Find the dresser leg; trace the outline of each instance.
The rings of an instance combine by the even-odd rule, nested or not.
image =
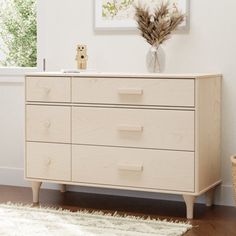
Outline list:
[[[208,190],[205,195],[206,195],[206,206],[210,207],[211,206],[213,205],[214,200],[214,196],[215,188],[211,188],[213,189]]]
[[[39,182],[33,181],[32,184],[33,201],[33,204],[38,204],[39,202],[39,191],[42,184],[42,182]]]
[[[186,205],[186,213],[187,219],[193,219],[194,204],[195,200],[195,196],[189,195],[183,195],[184,200]]]
[[[60,187],[60,189],[61,193],[65,193],[66,191],[66,185],[65,184],[61,184]]]

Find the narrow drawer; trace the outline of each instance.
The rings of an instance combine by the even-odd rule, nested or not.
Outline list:
[[[71,146],[68,144],[57,144],[39,143],[27,142],[26,155],[26,177],[31,178],[36,178],[50,180],[54,180],[71,181]]]
[[[74,107],[72,110],[72,142],[75,144],[81,144],[104,145],[117,146],[134,147],[164,149],[194,151],[194,111],[170,110],[133,109],[90,107]]]
[[[137,188],[152,189],[193,192],[194,190],[194,152],[165,151],[124,148],[101,147],[74,145],[72,148],[72,181],[76,182],[117,186],[135,187]]]
[[[35,141],[52,142],[56,142],[69,143],[71,140],[71,107],[55,106],[48,106],[30,105],[26,105],[26,137],[27,141]]]
[[[79,103],[93,103],[116,104],[146,105],[163,106],[187,106],[194,107],[194,79],[130,79],[122,78],[124,79],[114,78],[72,78],[72,101]]]
[[[71,98],[70,77],[26,77],[26,100],[29,101],[54,102],[71,102]]]

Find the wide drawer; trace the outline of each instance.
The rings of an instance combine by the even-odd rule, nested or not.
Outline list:
[[[26,173],[26,177],[31,178],[37,178],[41,179],[69,181],[71,180],[71,146],[68,144],[55,144],[41,143],[27,142],[26,153],[26,166],[27,170]]]
[[[172,110],[139,109],[108,108],[96,107],[74,107],[72,110],[72,143],[77,144],[108,145],[113,146],[138,147],[145,148],[167,149],[178,150],[183,150],[194,151],[194,111]]]
[[[121,79],[117,78],[72,78],[72,101],[79,103],[93,103],[116,104],[146,105],[163,106],[187,106],[194,107],[194,79],[129,79],[125,78]]]
[[[71,100],[71,93],[70,78],[68,77],[26,77],[26,100],[29,101],[53,102],[70,102]]]
[[[72,181],[76,182],[105,185],[133,187],[137,188],[152,189],[193,192],[194,190],[194,152],[165,151],[124,148],[101,147],[74,145],[72,147]]]
[[[55,106],[48,106],[30,105],[26,105],[26,139],[29,141],[57,142],[68,143],[71,141],[71,107]]]

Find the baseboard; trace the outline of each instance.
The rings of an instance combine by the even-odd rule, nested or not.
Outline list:
[[[24,179],[24,169],[22,168],[4,167],[0,167],[0,185],[18,186],[23,187],[29,187],[31,186],[30,182]],[[42,187],[42,188],[49,189],[59,189],[58,185],[56,184],[44,183]]]
[[[220,205],[231,206],[235,206],[235,202],[233,197],[234,195],[234,190],[232,185],[221,185],[216,189],[215,200],[215,204]]]
[[[92,187],[72,186],[67,186],[67,189],[70,191],[90,193],[103,194],[122,196],[135,197],[143,198],[156,199],[175,201],[183,201],[182,197],[178,195],[167,194],[163,194],[150,192],[145,192],[133,191],[123,190],[109,189]],[[24,169],[20,168],[0,167],[0,185],[19,186],[26,187],[30,187],[30,183],[24,179]],[[222,185],[217,187],[216,191],[215,204],[220,205],[230,206],[234,206],[233,189],[231,185]],[[47,189],[59,189],[59,185],[57,184],[43,183],[42,188]],[[202,197],[197,198],[197,202],[204,203],[204,196],[200,196]]]
[[[24,179],[24,171],[22,168],[4,167],[0,167],[0,184],[2,185],[19,186],[29,187],[29,184]]]

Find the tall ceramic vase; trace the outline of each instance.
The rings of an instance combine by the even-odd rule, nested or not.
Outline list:
[[[153,73],[159,73],[164,71],[165,63],[165,57],[163,49],[159,46],[151,46],[149,50],[146,57],[146,63],[148,72]]]

